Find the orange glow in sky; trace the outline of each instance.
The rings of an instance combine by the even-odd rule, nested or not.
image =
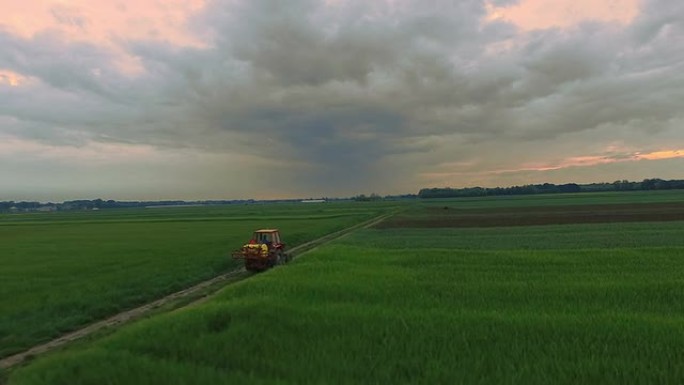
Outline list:
[[[12,87],[17,87],[21,85],[21,84],[25,82],[25,77],[21,75],[11,71],[5,70],[0,70],[0,85],[8,85]]]
[[[487,2],[487,21],[500,20],[511,22],[523,30],[544,29],[554,27],[569,27],[585,21],[596,21],[628,23],[636,16],[639,10],[638,0],[522,0],[517,4],[505,7],[499,7]]]
[[[684,158],[684,148],[679,150],[674,150],[660,151],[643,154],[640,153],[635,155],[634,157],[639,160],[643,159],[648,160],[655,160],[677,158]]]
[[[480,175],[499,175],[526,172],[541,172],[558,170],[575,167],[588,167],[614,163],[645,160],[659,160],[680,158],[684,158],[684,149],[679,149],[675,150],[665,150],[643,153],[642,152],[617,154],[613,153],[609,155],[596,155],[569,157],[555,162],[539,162],[522,164],[515,168],[497,169],[486,171],[481,170],[465,171],[452,171],[423,173],[421,176],[428,179],[436,179],[475,174]],[[468,167],[475,165],[473,162],[463,162],[461,166]],[[450,166],[458,166],[458,164],[449,163]]]
[[[505,170],[497,171],[497,173],[502,173],[518,171],[543,171],[556,170],[571,167],[584,167],[597,165],[630,161],[649,160],[658,160],[678,158],[684,158],[684,149],[666,150],[643,153],[638,152],[629,154],[621,154],[621,156],[613,156],[609,155],[601,156],[583,156],[567,158],[555,164],[539,165],[528,165],[519,170]]]

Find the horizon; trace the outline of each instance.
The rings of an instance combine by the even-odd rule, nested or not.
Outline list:
[[[98,197],[85,197],[51,200],[11,199],[0,199],[0,202],[37,202],[43,205],[50,204],[62,204],[67,202],[80,201],[91,201],[100,200],[104,202],[110,201],[121,202],[139,202],[143,203],[152,202],[183,202],[187,203],[213,201],[220,201],[224,202],[237,201],[257,201],[255,202],[278,201],[319,200],[319,199],[336,200],[347,200],[356,198],[362,196],[367,196],[376,195],[382,198],[387,197],[399,197],[409,195],[419,197],[419,191],[431,189],[451,189],[455,190],[468,189],[505,189],[519,187],[544,185],[549,183],[556,186],[573,185],[583,186],[596,185],[608,185],[618,182],[625,182],[633,184],[641,183],[647,180],[678,181],[683,179],[669,179],[655,177],[636,180],[619,179],[612,181],[584,182],[570,182],[554,183],[546,182],[522,185],[490,186],[483,186],[477,185],[456,187],[454,186],[426,186],[421,188],[415,192],[402,192],[391,194],[380,194],[374,191],[368,192],[358,192],[350,195],[340,196],[308,196],[286,197],[275,197],[263,199],[257,198],[220,198],[198,199],[166,199],[162,198],[156,199],[118,199]],[[625,190],[620,192],[641,191],[645,190]],[[529,194],[519,194],[522,195],[531,195]]]

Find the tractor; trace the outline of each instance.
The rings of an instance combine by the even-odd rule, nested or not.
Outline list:
[[[282,243],[278,229],[262,229],[254,232],[252,237],[247,244],[243,245],[241,249],[234,251],[232,255],[234,259],[243,259],[245,269],[253,272],[263,271],[274,266],[283,264],[290,261],[290,256],[285,253],[285,244]]]

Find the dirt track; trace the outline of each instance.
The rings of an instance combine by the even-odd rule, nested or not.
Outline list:
[[[115,315],[64,335],[46,343],[35,346],[26,351],[4,358],[0,362],[0,369],[7,369],[22,363],[26,360],[61,347],[71,342],[87,336],[104,329],[116,327],[131,321],[141,318],[155,310],[167,306],[176,309],[206,301],[209,296],[223,287],[227,284],[247,278],[254,274],[247,272],[243,267],[223,274],[162,298],[155,301]],[[321,245],[342,237],[360,228],[366,228],[376,225],[394,214],[385,214],[375,218],[325,236],[290,249],[288,253],[294,258]],[[172,306],[176,301],[180,302],[183,298],[190,298],[194,296],[202,296],[199,298]]]
[[[421,214],[409,216],[396,216],[375,226],[377,228],[424,227],[428,228],[445,227],[496,227],[564,224],[625,222],[662,221],[684,221],[684,203],[654,203],[652,204],[625,204],[536,207],[506,208],[476,209],[460,209],[446,206],[426,208]]]

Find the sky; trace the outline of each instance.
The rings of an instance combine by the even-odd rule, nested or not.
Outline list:
[[[509,186],[536,183],[584,183],[652,178],[684,179],[684,2],[676,0],[430,0],[191,0],[0,0],[0,200],[54,201],[97,198],[127,200],[343,197],[363,193],[395,194],[414,193],[425,187]]]

